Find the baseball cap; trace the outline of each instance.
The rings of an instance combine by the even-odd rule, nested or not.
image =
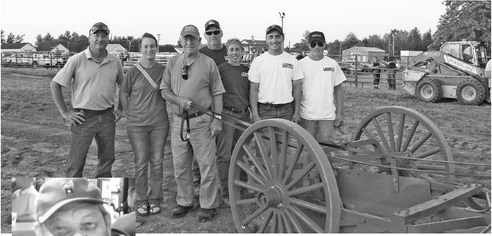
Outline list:
[[[266,30],[266,34],[268,34],[272,31],[274,30],[278,31],[281,35],[284,35],[282,28],[278,25],[274,25],[276,24],[269,26]]]
[[[101,22],[98,22],[96,23],[92,26],[90,30],[90,34],[96,33],[97,31],[101,30],[105,32],[105,33],[109,35],[110,31],[107,25]]]
[[[219,29],[220,29],[220,25],[218,21],[212,19],[208,21],[205,24],[205,30],[207,30],[210,26],[214,25],[215,26]]]
[[[101,193],[98,187],[84,178],[53,178],[45,182],[40,188],[37,203],[38,222],[43,223],[58,210],[69,203],[81,201],[99,204],[105,203],[102,199]]]
[[[197,27],[193,25],[188,25],[184,26],[181,32],[181,37],[183,37],[189,35],[190,35],[196,38],[199,38],[199,31]]]
[[[325,40],[325,37],[323,33],[318,31],[314,31],[310,33],[309,32],[308,41],[310,43],[316,40],[319,41],[323,42],[324,44]]]

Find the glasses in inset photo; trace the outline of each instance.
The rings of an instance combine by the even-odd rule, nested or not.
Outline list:
[[[323,47],[324,45],[324,43],[319,41],[314,41],[310,43],[310,45],[313,49],[317,44],[319,47]]]
[[[219,35],[221,32],[221,30],[214,30],[212,31],[206,31],[205,34],[209,36],[213,34],[215,35]]]
[[[182,78],[185,80],[189,79],[188,78],[188,73],[189,65],[184,65],[182,69]]]

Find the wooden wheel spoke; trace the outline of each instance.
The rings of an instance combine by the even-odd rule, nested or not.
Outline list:
[[[282,133],[282,141],[280,150],[281,150],[279,158],[279,169],[278,174],[276,180],[280,180],[284,177],[283,176],[285,169],[285,165],[287,157],[288,145],[289,138],[289,134],[285,129]]]
[[[264,186],[251,183],[244,182],[240,180],[235,179],[234,182],[233,180],[234,185],[249,189],[249,190],[253,190],[257,192],[263,192],[263,189],[266,187]]]
[[[295,216],[290,213],[291,210],[288,207],[286,211],[286,216],[290,221],[294,227],[294,228],[296,231],[297,232],[301,232],[303,231],[302,227],[300,223]]]
[[[262,232],[261,233],[265,232],[265,230],[271,220],[274,213],[272,209],[268,210],[266,219],[264,220],[260,226],[260,229],[259,227],[258,232]]]
[[[268,132],[270,147],[270,157],[271,155],[270,162],[273,170],[272,171],[272,175],[273,179],[277,179],[278,173],[278,161],[277,142],[276,133],[273,126],[268,128]]]
[[[289,202],[290,204],[294,204],[308,209],[314,211],[324,214],[328,214],[326,213],[330,210],[326,207],[325,207],[315,204],[299,199],[293,198],[289,198]]]
[[[259,216],[268,209],[266,206],[258,209],[241,222],[241,225],[245,225],[252,221],[254,219]]]
[[[440,152],[442,150],[439,147],[434,149],[433,149],[424,153],[418,155],[413,158],[417,158],[422,159],[435,154]]]
[[[396,150],[394,134],[393,129],[393,125],[392,121],[391,114],[390,112],[387,112],[386,115],[387,124],[388,128],[389,138],[391,150],[395,151]]]
[[[284,223],[286,230],[287,233],[293,233],[292,227],[290,223],[287,218],[286,213],[279,213],[279,214],[281,218]]]
[[[257,158],[257,157],[253,155],[252,150],[247,146],[243,146],[243,148],[245,151],[245,152],[253,163],[258,171],[265,180],[271,179],[267,172],[262,166],[260,162]]]
[[[317,233],[322,233],[323,231],[323,229],[321,228],[305,214],[295,206],[292,206],[291,204],[290,208],[295,215],[301,220],[310,228]]]
[[[323,188],[324,184],[323,182],[319,182],[308,186],[304,186],[293,190],[287,191],[287,195],[290,196],[298,195],[301,194]]]
[[[427,132],[423,137],[423,138],[420,139],[416,144],[411,147],[409,151],[412,153],[413,153],[418,149],[422,146],[421,145],[425,143],[432,135],[432,133],[431,132]]]
[[[414,135],[418,125],[419,125],[419,121],[417,120],[415,120],[412,126],[412,127],[407,135],[407,136],[402,148],[401,147],[401,151],[406,151]]]
[[[284,222],[282,217],[280,213],[276,213],[278,224],[277,223],[278,227],[278,228],[277,232],[279,233],[283,233],[285,232],[284,227]]]
[[[273,215],[272,219],[271,223],[272,222],[270,230],[270,233],[274,233],[276,232],[277,224],[277,213],[276,215],[275,211],[273,211]]]
[[[367,127],[364,127],[362,130],[362,131],[368,138],[369,139],[375,139],[373,135],[367,130]]]
[[[304,145],[301,143],[300,142],[296,150],[292,159],[293,160],[290,160],[289,166],[284,177],[281,183],[285,185],[290,176],[294,173],[293,172],[295,167],[301,155],[304,148]]]
[[[285,188],[287,190],[288,190],[294,186],[298,182],[303,178],[315,167],[315,163],[313,162],[311,162],[305,166],[304,167],[299,173]]]
[[[401,147],[403,139],[404,126],[405,122],[405,114],[401,114],[398,129],[398,137],[396,145],[396,151],[401,151]]]
[[[391,151],[391,149],[385,136],[383,132],[379,123],[375,117],[372,121],[375,126],[378,133],[385,149],[385,150],[390,151]]]
[[[255,180],[261,184],[263,185],[267,185],[268,181],[260,176],[258,175],[249,168],[249,165],[245,165],[247,164],[241,162],[237,162],[237,164],[242,170],[246,172],[248,176],[250,176]]]
[[[251,197],[253,198],[242,199],[235,202],[235,205],[240,205],[253,204],[257,204],[258,202],[257,198],[255,197]]]
[[[262,136],[259,132],[254,132],[255,141],[265,165],[266,170],[269,176],[270,177],[266,179],[273,179],[273,176],[271,168],[272,168],[272,165],[268,156],[267,151],[265,148]]]

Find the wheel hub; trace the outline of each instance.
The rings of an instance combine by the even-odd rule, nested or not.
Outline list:
[[[422,97],[427,98],[425,99],[431,98],[434,93],[432,86],[428,85],[426,85],[421,89],[421,93]]]
[[[476,96],[476,91],[473,87],[469,86],[467,86],[462,89],[462,96],[465,100],[469,101],[473,100]]]
[[[284,202],[285,191],[284,190],[279,184],[275,184],[264,192],[258,194],[257,199],[261,206],[265,206],[275,208],[281,208],[285,205]]]

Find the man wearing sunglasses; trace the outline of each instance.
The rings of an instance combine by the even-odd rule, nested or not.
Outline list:
[[[205,31],[204,36],[207,41],[207,45],[201,48],[200,51],[203,54],[213,59],[217,66],[221,64],[226,62],[227,55],[227,51],[226,46],[222,45],[221,40],[223,36],[223,33],[221,29],[218,21],[212,19],[206,22],[205,27]]]
[[[217,173],[215,136],[222,130],[221,116],[212,117],[204,113],[212,110],[218,113],[222,113],[222,93],[225,92],[217,66],[213,60],[199,52],[199,47],[201,39],[197,27],[193,25],[187,25],[182,28],[180,40],[185,52],[170,59],[165,70],[160,88],[162,97],[171,105],[171,109],[174,114],[171,126],[171,145],[177,190],[177,205],[172,211],[172,217],[182,217],[193,207],[194,195],[194,187],[191,167],[194,156],[198,163],[201,176],[199,201],[201,210],[197,215],[198,220],[202,222],[211,220],[216,213],[216,209],[219,205],[218,196],[218,187],[219,181],[216,177]],[[188,139],[184,141],[181,138],[181,122],[184,114],[183,110],[188,112],[190,134]]]
[[[255,58],[252,63],[249,72],[249,79],[251,83],[250,92],[250,104],[253,122],[256,122],[262,119],[277,118],[281,118],[293,121],[297,123],[300,119],[299,111],[300,101],[300,80],[293,78],[295,68],[298,62],[296,58],[292,55],[283,51],[284,34],[282,28],[277,25],[270,25],[266,31],[266,40],[268,47],[268,51]]]
[[[294,79],[301,79],[301,98],[300,115],[302,119],[302,126],[319,141],[334,141],[335,127],[343,125],[343,97],[342,82],[347,79],[336,61],[329,57],[325,57],[323,53],[326,44],[324,34],[318,31],[310,32],[308,39],[310,52],[308,56],[300,60],[295,72]]]
[[[69,177],[82,177],[87,154],[94,137],[98,148],[98,163],[95,177],[111,177],[111,171],[115,158],[115,123],[121,118],[122,110],[118,105],[119,86],[123,78],[123,71],[121,63],[118,58],[108,53],[106,47],[109,41],[109,30],[106,24],[99,22],[93,25],[89,32],[89,48],[69,58],[66,64],[54,77],[50,85],[52,94],[56,107],[66,122],[71,125],[72,136],[71,140],[69,166],[65,174]],[[71,102],[74,109],[68,110],[64,101],[62,87],[71,90]]]

